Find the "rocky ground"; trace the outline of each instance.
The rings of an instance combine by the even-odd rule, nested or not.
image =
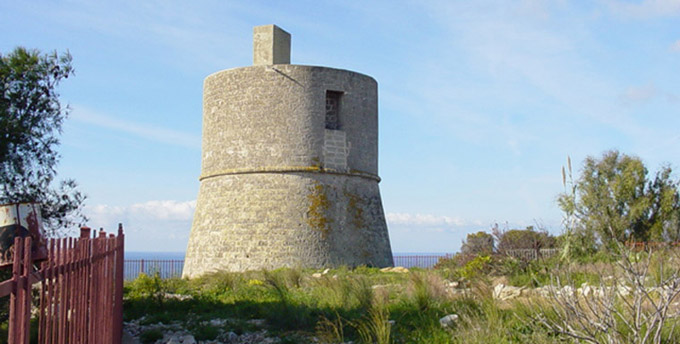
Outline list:
[[[155,340],[154,344],[219,344],[223,343],[234,344],[250,344],[261,343],[265,344],[274,343],[279,343],[280,339],[270,337],[267,329],[261,329],[257,331],[239,334],[231,331],[220,331],[216,339],[203,341],[196,340],[194,336],[185,328],[183,323],[179,322],[175,322],[168,324],[159,323],[146,325],[142,325],[144,318],[124,323],[124,330],[126,339],[122,344],[138,344],[142,343],[142,334],[149,331],[157,330],[162,334],[162,338]],[[225,328],[230,320],[226,319],[215,319],[206,324],[218,328]],[[259,319],[253,319],[248,322],[254,325],[260,327],[264,326],[264,321]]]

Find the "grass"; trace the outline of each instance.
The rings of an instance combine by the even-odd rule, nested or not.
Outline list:
[[[573,339],[553,332],[536,320],[541,316],[549,318],[559,316],[550,300],[533,293],[508,301],[500,301],[492,298],[494,286],[499,283],[521,287],[532,288],[555,284],[556,279],[577,288],[584,282],[594,286],[613,282],[612,274],[620,274],[616,263],[605,259],[594,259],[561,264],[557,259],[528,262],[495,258],[471,259],[461,266],[443,260],[436,269],[413,269],[408,273],[382,272],[377,268],[334,269],[322,274],[315,270],[285,269],[239,273],[216,273],[192,280],[173,279],[163,280],[156,276],[143,276],[125,285],[124,320],[142,319],[143,324],[181,322],[197,339],[212,340],[225,331],[232,331],[238,334],[266,329],[270,336],[278,337],[281,343],[379,343],[578,343]],[[650,283],[662,278],[677,270],[677,261],[659,256],[652,261]],[[449,314],[458,314],[458,321],[451,327],[442,327],[438,320]],[[219,328],[210,324],[212,319],[226,319]],[[453,282],[467,291],[451,293]],[[185,295],[189,298],[167,297],[171,294]]]
[[[302,343],[316,337],[324,343],[342,343],[348,341],[359,343],[461,343],[470,335],[458,336],[475,330],[476,326],[491,322],[496,326],[511,318],[512,310],[497,310],[492,300],[486,304],[478,298],[453,296],[444,289],[449,282],[440,271],[415,269],[406,274],[381,272],[377,269],[364,267],[352,270],[345,268],[335,269],[319,277],[311,277],[317,271],[292,269],[239,273],[217,273],[193,280],[170,279],[150,282],[153,276],[144,276],[126,284],[125,321],[142,318],[144,324],[184,322],[186,327],[195,337],[209,339],[218,334],[205,323],[212,319],[229,319],[223,330],[239,334],[258,329],[256,325],[249,325],[248,320],[262,318],[269,333],[287,341]],[[506,338],[505,342],[521,343],[527,337],[521,334],[526,330],[509,328],[508,332],[492,336],[477,336],[479,344],[491,339]],[[468,319],[454,330],[440,327],[439,319],[453,312]],[[157,295],[160,289],[163,293],[189,295],[190,299],[165,298],[160,302]],[[188,325],[186,319],[192,319]]]

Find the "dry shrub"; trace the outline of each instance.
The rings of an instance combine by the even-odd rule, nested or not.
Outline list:
[[[588,293],[576,293],[574,284],[564,283],[558,277],[549,292],[550,306],[542,308],[534,319],[556,333],[573,338],[582,342],[616,344],[620,343],[655,344],[676,342],[679,338],[675,330],[680,314],[674,304],[680,292],[680,269],[677,264],[673,264],[675,252],[668,250],[653,252],[634,252],[619,244],[616,254],[618,258],[614,267],[604,270],[600,276],[600,283]]]
[[[430,272],[412,272],[410,275],[410,280],[407,289],[407,293],[411,302],[421,311],[427,310],[440,303],[447,300],[449,296],[446,290],[445,281],[437,274]]]

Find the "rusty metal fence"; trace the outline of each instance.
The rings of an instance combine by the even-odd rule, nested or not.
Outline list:
[[[519,260],[528,261],[532,260],[547,259],[557,255],[561,250],[557,248],[542,248],[540,249],[519,249],[507,250],[502,253],[504,254],[513,257]]]
[[[140,274],[153,275],[157,272],[161,278],[170,278],[181,277],[184,264],[184,260],[138,259],[134,260],[125,260],[124,275],[125,280],[131,280],[137,278]]]
[[[145,259],[137,259],[133,260],[125,260],[124,267],[124,276],[125,280],[133,280],[143,273],[149,275],[159,274],[161,278],[175,278],[181,277],[182,271],[184,264],[184,260]],[[417,267],[420,268],[432,268],[441,258],[451,258],[453,254],[447,254],[443,255],[394,255],[394,265],[409,268]]]
[[[400,266],[408,268],[418,267],[419,268],[431,268],[437,264],[440,259],[449,259],[454,255],[448,254],[444,255],[407,255],[393,256],[395,266]]]
[[[41,344],[54,343],[87,343],[120,344],[122,337],[122,314],[124,243],[124,236],[120,225],[117,236],[100,231],[95,238],[90,238],[90,228],[82,227],[80,238],[51,239],[48,244],[48,258],[40,264],[39,270],[34,267],[31,255],[31,238],[16,238],[14,247],[13,278],[0,283],[0,297],[10,295],[9,343],[18,344],[28,344],[31,312],[31,292],[35,283],[39,283],[38,328],[37,342]]]

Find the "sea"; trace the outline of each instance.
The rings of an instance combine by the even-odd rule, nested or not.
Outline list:
[[[140,259],[148,260],[183,260],[185,256],[185,252],[180,251],[176,252],[159,252],[137,251],[125,251],[125,260],[142,260]],[[393,256],[397,257],[416,256],[438,256],[442,257],[447,255],[451,255],[453,253],[447,252],[393,252]]]
[[[163,278],[180,277],[183,269],[185,252],[158,252],[136,251],[125,251],[124,275],[126,280],[131,280],[136,278],[142,273],[149,275],[153,275],[157,273]],[[431,268],[438,262],[441,257],[451,256],[451,253],[435,252],[393,252],[394,261],[394,265],[409,268],[417,267],[420,268]]]

